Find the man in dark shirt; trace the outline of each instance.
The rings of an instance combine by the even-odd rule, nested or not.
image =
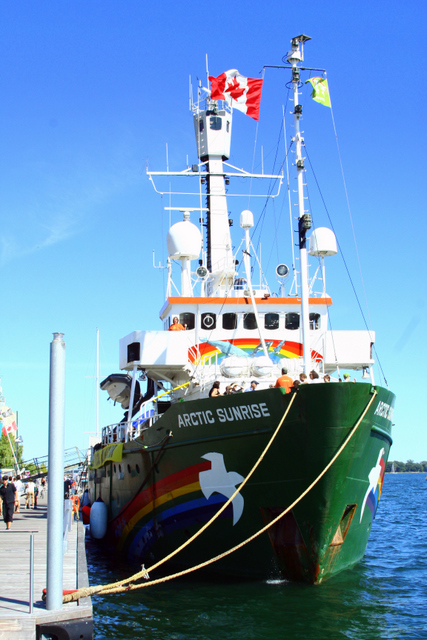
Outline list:
[[[3,502],[3,518],[6,524],[6,529],[10,530],[13,519],[14,507],[18,501],[18,497],[16,488],[14,484],[10,482],[8,476],[3,476],[2,482],[2,486],[0,488],[0,496]]]
[[[64,476],[64,499],[69,499],[70,495],[70,490],[72,483],[72,481],[66,476]]]

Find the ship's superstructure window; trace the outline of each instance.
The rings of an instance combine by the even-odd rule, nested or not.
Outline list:
[[[257,327],[256,318],[254,313],[246,313],[248,314],[244,314],[243,323],[244,329],[251,330],[255,330]]]
[[[233,313],[224,313],[222,317],[222,325],[223,329],[228,330],[233,330],[237,328],[237,314]]]
[[[185,327],[186,324],[187,326],[187,330],[189,330],[194,329],[195,325],[195,314],[193,313],[184,312],[179,315],[179,320],[181,324]]]
[[[211,116],[210,119],[210,129],[213,130],[221,130],[222,126],[222,121],[221,117],[217,116]]]
[[[290,312],[286,314],[285,319],[285,328],[289,330],[295,330],[299,329],[300,323],[300,315],[294,312]]]
[[[316,313],[311,313],[310,312],[309,317],[310,330],[316,330],[320,328],[320,314]]]
[[[199,131],[202,132],[203,132],[204,128],[204,124],[203,119],[200,119],[199,122]]]
[[[279,314],[275,313],[266,313],[264,319],[264,324],[265,328],[270,330],[274,330],[279,328]]]
[[[127,361],[130,362],[139,361],[140,359],[140,344],[139,342],[135,342],[128,345],[127,346]]]
[[[201,316],[201,328],[207,330],[215,329],[216,327],[216,314],[214,313],[209,312],[207,313],[202,313]]]

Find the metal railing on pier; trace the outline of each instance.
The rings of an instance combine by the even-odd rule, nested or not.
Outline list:
[[[39,533],[39,530],[2,530],[0,534],[5,534],[7,533],[9,537],[13,535],[26,533],[30,535],[30,546],[29,569],[29,612],[31,615],[33,611],[34,597],[34,534]]]

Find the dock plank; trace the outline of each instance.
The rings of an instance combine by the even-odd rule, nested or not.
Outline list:
[[[0,640],[36,640],[36,625],[50,623],[83,619],[92,619],[92,606],[90,596],[77,602],[64,604],[59,611],[47,611],[41,595],[46,585],[47,546],[47,500],[42,498],[39,502],[37,509],[26,509],[21,507],[20,513],[15,514],[11,529],[8,533],[3,529],[0,534]],[[71,530],[67,535],[68,548],[63,557],[63,589],[68,590],[89,585],[84,544],[84,529],[81,523],[73,522]],[[17,533],[26,530],[37,530],[34,539],[34,595],[33,614],[29,613],[30,533]]]

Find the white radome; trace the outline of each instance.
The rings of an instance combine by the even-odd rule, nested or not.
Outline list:
[[[199,257],[202,245],[202,238],[199,228],[187,219],[173,225],[169,230],[167,236],[167,246],[169,258],[177,260],[186,259],[194,260]]]
[[[312,256],[325,257],[335,255],[337,254],[337,246],[335,234],[329,228],[321,227],[314,230],[310,237],[309,246],[309,254]]]

